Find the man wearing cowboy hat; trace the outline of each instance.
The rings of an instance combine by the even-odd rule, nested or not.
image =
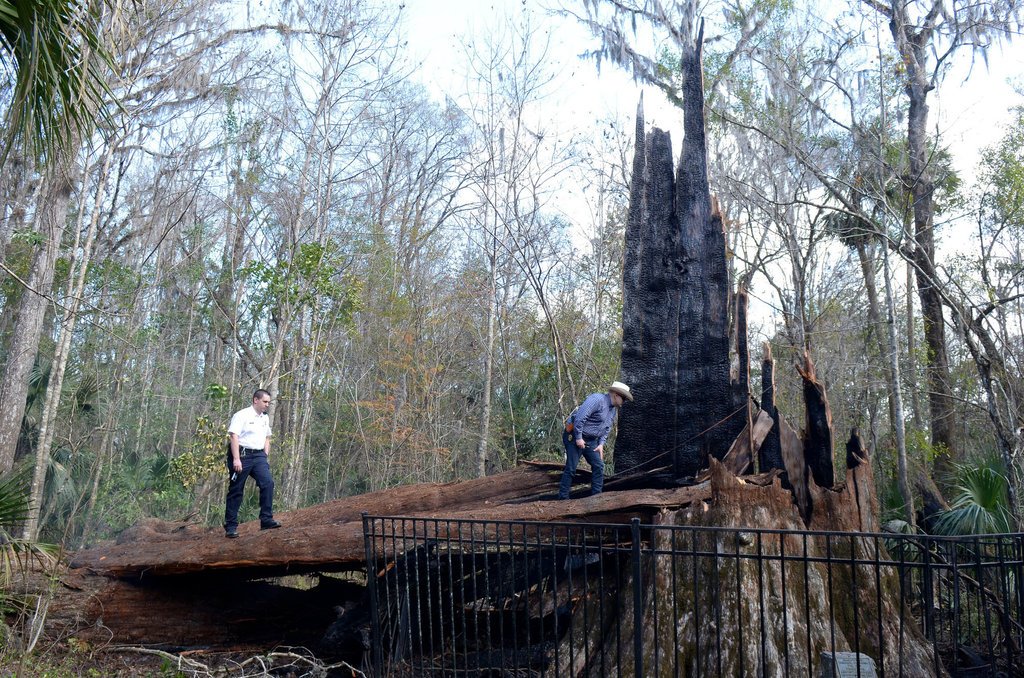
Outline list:
[[[566,461],[560,484],[558,499],[568,499],[573,479],[581,456],[585,458],[591,467],[592,473],[591,495],[602,493],[604,476],[603,447],[619,409],[626,400],[633,401],[629,386],[616,380],[610,386],[607,393],[594,393],[588,396],[578,408],[566,420],[562,438],[566,456]]]

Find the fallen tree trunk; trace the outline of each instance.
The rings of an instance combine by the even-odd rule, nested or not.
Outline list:
[[[364,585],[342,577],[337,573],[365,571],[366,559],[362,513],[442,518],[446,521],[543,521],[626,522],[637,515],[648,521],[660,511],[709,498],[709,482],[680,488],[614,490],[618,484],[631,484],[633,478],[609,478],[605,494],[566,501],[553,500],[562,468],[559,464],[529,463],[499,475],[457,483],[412,485],[339,500],[280,515],[284,528],[260,532],[256,523],[241,525],[239,539],[226,540],[221,529],[148,520],[126,531],[117,542],[78,552],[72,559],[64,593],[56,600],[50,623],[91,642],[113,641],[173,648],[264,648],[278,644],[329,646],[327,652],[361,652],[367,617]],[[347,611],[351,612],[343,627],[356,629],[341,642],[329,628]],[[590,476],[582,472],[576,480],[584,494]]]
[[[889,667],[898,646],[905,676],[933,665],[934,657],[912,622],[904,628],[897,609],[901,593],[887,570],[876,579],[845,563],[849,557],[886,559],[876,542],[860,539],[826,542],[796,534],[744,540],[735,528],[876,531],[875,494],[869,462],[851,469],[842,488],[825,489],[806,477],[806,502],[815,507],[807,524],[790,491],[781,487],[779,470],[739,478],[724,465],[715,462],[690,486],[667,489],[613,489],[636,482],[633,477],[611,478],[603,495],[553,502],[560,464],[531,464],[494,477],[446,485],[408,486],[281,515],[284,528],[263,533],[246,524],[239,539],[226,541],[219,530],[150,522],[115,543],[76,554],[64,593],[51,610],[50,627],[88,641],[158,646],[166,650],[261,650],[277,645],[300,645],[357,664],[368,660],[372,637],[387,651],[384,661],[433,670],[453,662],[463,670],[551,669],[558,675],[634,675],[636,666],[677,666],[682,673],[712,674],[719,665],[729,676],[750,667],[755,656],[771,675],[785,662],[791,673],[802,675],[815,669],[822,650],[868,649]],[[378,590],[380,636],[375,636],[366,576],[338,576],[349,569],[368,574]],[[644,528],[643,545],[630,544],[628,521],[633,518],[656,527]],[[384,515],[420,516],[372,520],[369,543],[364,536],[362,508]],[[741,434],[733,446],[752,458],[749,442],[763,439],[764,420],[755,435]],[[856,631],[854,606],[883,621]],[[656,526],[723,528],[712,532],[666,533]],[[636,656],[626,639],[640,627],[644,656]],[[636,586],[642,589],[639,627],[633,626]],[[778,590],[792,584],[790,602],[778,601]],[[804,553],[805,559],[784,563],[778,556]],[[549,530],[518,521],[556,522]]]
[[[530,497],[540,489],[557,490],[557,480],[550,479],[555,465],[531,465],[487,478],[495,488],[505,479],[514,480],[542,473],[542,483],[521,485],[526,495],[511,495],[505,490],[484,500],[478,494],[473,501],[452,500],[452,505],[437,504],[438,494],[456,493],[459,485],[479,485],[483,479],[437,487],[413,485],[370,495],[352,497],[280,516],[285,528],[261,532],[254,522],[241,527],[239,539],[227,540],[220,529],[195,527],[166,531],[173,524],[148,522],[145,530],[131,530],[131,538],[75,554],[70,566],[96,575],[138,580],[194,574],[230,574],[237,577],[278,576],[316,572],[344,572],[362,567],[365,561],[361,508],[373,515],[396,515],[416,517],[442,517],[447,520],[500,520],[549,521],[568,520],[620,522],[635,516],[651,516],[663,508],[676,507],[707,497],[707,484],[670,489],[646,489],[606,492],[600,495],[566,501],[534,499]],[[421,506],[412,499],[419,493],[425,498]],[[393,501],[390,493],[401,496]]]

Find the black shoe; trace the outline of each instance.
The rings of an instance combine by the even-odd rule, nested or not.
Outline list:
[[[233,530],[227,530],[225,533],[225,537],[231,539],[239,538],[237,537],[239,536],[237,532],[238,531],[231,529]]]
[[[271,521],[261,524],[261,530],[264,530],[280,528],[282,526],[281,523],[275,520],[271,520]]]

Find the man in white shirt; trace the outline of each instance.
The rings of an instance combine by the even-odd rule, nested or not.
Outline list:
[[[261,529],[274,529],[282,525],[273,518],[272,508],[274,484],[267,459],[270,446],[271,433],[269,419],[266,413],[271,401],[270,393],[262,388],[254,392],[251,406],[237,412],[232,416],[228,429],[229,437],[229,456],[227,464],[230,475],[227,494],[224,526],[226,537],[237,538],[238,513],[242,500],[245,483],[248,476],[252,475],[259,489],[260,499],[260,517]]]

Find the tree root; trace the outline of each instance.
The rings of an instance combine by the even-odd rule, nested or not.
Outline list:
[[[297,678],[321,678],[338,669],[348,669],[353,677],[366,678],[366,674],[345,662],[325,664],[311,654],[297,651],[279,651],[253,656],[240,662],[231,661],[229,665],[214,667],[188,657],[183,653],[177,654],[157,649],[134,646],[110,646],[100,650],[104,652],[118,652],[148,654],[164,658],[180,673],[191,678],[222,678],[228,676],[240,678],[281,675],[282,671],[287,671],[287,675]]]

